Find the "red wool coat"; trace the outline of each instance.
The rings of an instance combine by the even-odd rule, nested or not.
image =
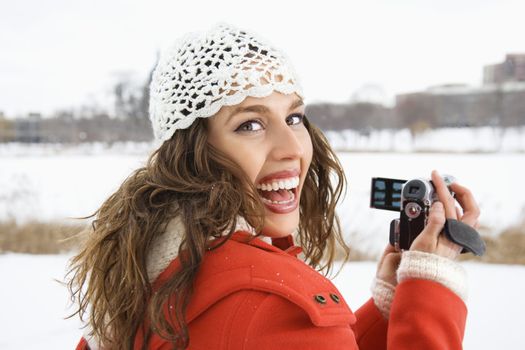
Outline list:
[[[354,313],[349,307],[336,287],[327,279],[295,257],[301,249],[290,245],[291,239],[278,239],[271,245],[259,239],[246,242],[252,236],[243,232],[238,232],[222,246],[207,253],[195,281],[195,290],[187,310],[187,319],[190,337],[190,349],[251,349],[322,349],[359,349],[363,350],[398,349],[461,349],[467,310],[461,299],[443,285],[427,280],[408,280],[397,286],[389,321],[384,320],[371,299]],[[166,281],[177,269],[179,260],[174,260],[160,275],[154,285],[154,289]],[[151,349],[171,349],[171,344],[153,334],[147,347]],[[135,349],[140,349],[144,340],[143,332],[139,330],[135,340]],[[86,341],[82,339],[76,349],[87,349]]]

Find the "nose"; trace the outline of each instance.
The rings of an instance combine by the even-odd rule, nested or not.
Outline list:
[[[304,148],[300,138],[296,131],[293,130],[290,126],[284,123],[276,129],[272,136],[272,153],[275,159],[296,159],[302,157],[304,153]]]

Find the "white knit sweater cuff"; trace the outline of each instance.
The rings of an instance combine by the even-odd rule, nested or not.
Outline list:
[[[434,281],[443,285],[455,293],[466,303],[468,291],[466,272],[463,267],[453,260],[433,254],[419,251],[404,251],[402,255],[401,263],[397,271],[398,284],[407,279],[425,279]]]
[[[391,304],[393,300],[395,291],[395,286],[381,279],[375,278],[372,284],[371,290],[372,292],[372,297],[376,306],[385,319],[389,318]]]

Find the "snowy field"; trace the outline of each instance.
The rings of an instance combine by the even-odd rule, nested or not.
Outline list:
[[[394,130],[372,130],[368,132],[359,132],[351,130],[345,130],[326,133],[333,147],[340,150],[390,152],[462,152],[525,152],[525,127],[504,128],[492,127],[480,127],[476,128],[450,128],[432,129],[413,135],[408,129]]]
[[[0,275],[3,281],[0,291],[0,330],[0,349],[5,350],[34,349],[73,349],[81,335],[80,324],[77,319],[63,320],[68,311],[66,307],[68,298],[66,289],[53,280],[62,279],[69,255],[40,256],[36,255],[7,254],[0,256]],[[468,305],[469,313],[463,349],[470,350],[498,349],[515,350],[525,349],[525,339],[522,335],[523,323],[523,313],[525,309],[525,266],[492,265],[475,263],[463,263],[468,272],[470,289]],[[375,264],[370,262],[348,263],[336,278],[335,282],[354,311],[370,297],[369,286],[375,270]]]
[[[369,209],[370,179],[375,176],[408,179],[416,177],[429,177],[432,169],[453,175],[463,184],[472,190],[482,210],[480,223],[484,228],[484,233],[496,235],[508,227],[523,223],[525,216],[525,192],[522,187],[525,170],[525,153],[402,153],[361,152],[355,153],[339,152],[349,183],[348,190],[338,209],[343,225],[344,232],[349,242],[372,253],[381,251],[388,235],[389,222],[399,214],[392,212]],[[151,144],[120,144],[108,149],[103,144],[70,148],[48,145],[44,147],[9,145],[0,147],[0,221],[12,218],[22,221],[34,219],[63,221],[73,217],[80,217],[92,214],[132,171],[144,164],[151,149]]]
[[[483,232],[496,235],[511,225],[523,224],[525,216],[525,192],[522,188],[525,174],[525,135],[524,128],[495,132],[485,129],[464,133],[442,130],[420,136],[406,144],[407,134],[372,133],[367,136],[347,132],[330,136],[331,142],[339,148],[360,150],[360,153],[339,152],[349,183],[348,191],[338,210],[348,242],[356,248],[378,254],[387,242],[389,222],[397,213],[369,209],[370,178],[374,176],[400,178],[428,177],[432,169],[453,175],[473,191],[483,211],[479,223],[487,229]],[[97,209],[100,205],[134,169],[143,165],[154,145],[143,143],[122,143],[108,147],[100,144],[69,147],[58,145],[0,145],[0,220],[14,219],[21,221],[36,219],[65,221],[69,218],[89,215]],[[62,320],[66,314],[67,296],[66,289],[53,280],[63,278],[68,255],[43,256],[16,254],[0,254],[0,275],[3,281],[0,291],[0,349],[72,349],[81,334],[77,320]],[[464,264],[469,274],[470,287],[469,316],[464,349],[525,349],[525,338],[521,336],[522,315],[525,310],[525,266],[489,265],[470,262]],[[369,287],[375,268],[375,263],[348,263],[335,281],[354,310],[369,297]],[[424,154],[423,150],[438,152]]]

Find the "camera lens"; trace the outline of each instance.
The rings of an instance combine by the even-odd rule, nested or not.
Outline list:
[[[409,202],[405,207],[405,214],[410,218],[417,218],[420,214],[422,209],[420,205],[414,202]]]

